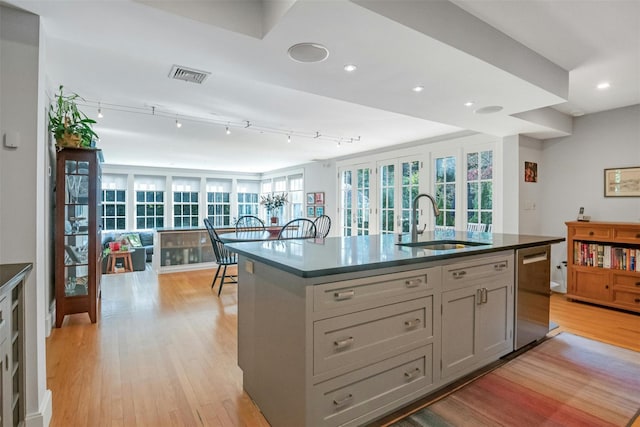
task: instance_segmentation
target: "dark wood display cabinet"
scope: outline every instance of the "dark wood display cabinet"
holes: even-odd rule
[[[55,250],[56,326],[61,328],[65,315],[87,312],[92,323],[97,322],[98,300],[100,293],[101,265],[102,254],[101,241],[101,163],[100,149],[86,149],[64,148],[57,153],[56,186]]]

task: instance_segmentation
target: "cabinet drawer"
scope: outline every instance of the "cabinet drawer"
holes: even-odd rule
[[[433,348],[429,345],[367,367],[362,369],[317,385],[313,390],[313,400],[311,406],[313,414],[314,425],[321,426],[338,426],[350,421],[359,425],[368,420],[364,419],[359,423],[357,419],[403,397],[426,387],[432,384]]]
[[[463,262],[444,267],[443,276],[443,285],[444,289],[451,289],[463,287],[470,285],[481,279],[485,279],[490,277],[513,276],[513,255],[509,256],[482,258],[467,262]]]
[[[635,292],[627,290],[620,290],[620,288],[614,288],[614,302],[618,304],[626,306],[635,310],[640,310],[640,292]]]
[[[636,243],[640,244],[640,227],[632,227],[624,228],[618,227],[620,228],[614,228],[613,232],[614,236],[614,240],[622,242]]]
[[[570,228],[571,237],[575,239],[607,239],[611,238],[612,234],[612,229],[608,227],[586,226],[582,227],[576,226]]]
[[[613,273],[613,286],[624,286],[637,289],[638,292],[640,292],[640,274],[627,274]]]
[[[433,337],[433,296],[381,307],[319,321],[314,323],[314,376],[337,368],[357,367],[384,357],[384,353],[396,350],[401,346]]]
[[[361,304],[377,302],[384,304],[389,303],[389,298],[406,296],[409,300],[413,294],[431,289],[439,285],[441,268],[437,267],[416,271],[378,276],[374,281],[370,278],[345,281],[321,285],[317,285],[314,289],[314,308],[316,312],[344,307],[351,307]]]

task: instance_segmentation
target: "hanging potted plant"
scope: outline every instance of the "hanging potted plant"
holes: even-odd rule
[[[96,121],[87,117],[84,113],[80,111],[76,102],[78,100],[83,100],[79,95],[72,93],[67,95],[63,93],[63,87],[61,84],[53,102],[50,106],[48,115],[49,119],[48,130],[53,133],[56,143],[60,147],[91,147],[93,139],[99,139],[92,127]]]

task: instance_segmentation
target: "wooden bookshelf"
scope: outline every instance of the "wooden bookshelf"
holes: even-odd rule
[[[640,312],[640,268],[638,264],[640,257],[640,223],[594,222],[577,222],[567,222],[567,278],[568,284],[567,297],[573,299],[631,311]]]

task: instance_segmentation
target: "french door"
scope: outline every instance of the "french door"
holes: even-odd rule
[[[370,231],[371,211],[371,203],[372,167],[369,163],[344,167],[339,169],[340,189],[341,198],[339,212],[342,236],[368,235]]]
[[[410,231],[411,223],[411,212],[412,200],[419,194],[420,182],[420,171],[422,163],[414,157],[409,157],[379,162],[377,166],[378,174],[380,216],[378,221],[380,233],[405,233]]]

